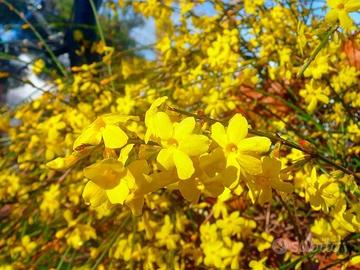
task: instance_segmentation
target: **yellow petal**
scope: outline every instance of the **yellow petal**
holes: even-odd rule
[[[339,0],[327,0],[327,5],[332,8],[334,9],[337,8],[338,3],[339,5]]]
[[[200,192],[197,188],[197,184],[195,180],[191,179],[187,179],[189,180],[179,181],[178,186],[179,189],[183,197],[187,200],[193,203],[197,203],[201,193]]]
[[[130,120],[137,121],[139,120],[139,117],[135,116],[121,115],[123,114],[115,113],[109,113],[111,114],[106,114],[101,116],[102,120],[104,121],[106,125],[112,125],[120,123],[125,123]]]
[[[104,129],[102,130],[102,134],[105,146],[105,147],[110,148],[120,148],[124,146],[127,143],[128,137],[124,131],[119,127],[114,125],[106,125]]]
[[[218,174],[218,175],[210,179],[211,178],[204,180],[205,188],[206,193],[212,197],[216,198],[217,197],[224,192],[224,180],[223,175]]]
[[[148,174],[150,173],[150,169],[148,164],[146,160],[142,159],[143,160],[136,160],[129,164],[128,169],[135,177],[135,178],[140,177],[144,174]]]
[[[279,175],[281,168],[281,161],[276,159],[277,158],[264,157],[262,161],[263,174],[269,176],[274,176],[274,177]]]
[[[121,149],[120,154],[118,159],[121,163],[125,165],[128,159],[129,155],[129,154],[133,148],[134,144],[129,144],[127,145]]]
[[[332,9],[326,14],[325,19],[325,21],[332,24],[336,22],[338,18],[338,12],[336,10]]]
[[[198,156],[206,152],[207,152],[209,145],[209,140],[206,136],[202,135],[197,135],[193,134],[195,135],[190,135],[183,137],[179,144],[179,149],[190,156]]]
[[[85,201],[85,203],[89,204],[94,207],[98,207],[99,206],[107,201],[106,192],[94,183],[92,181],[88,181],[83,191],[82,196]]]
[[[63,158],[61,157],[56,158],[56,159],[49,162],[45,165],[51,169],[56,170],[64,170],[69,168],[75,164],[80,158],[77,156],[73,154]]]
[[[153,192],[178,181],[179,180],[177,177],[176,172],[177,171],[174,170],[170,171],[164,171],[157,173],[155,173],[151,174],[151,177],[145,175],[146,182],[141,183],[137,183],[139,179],[136,179],[136,183],[137,185],[141,184],[142,185],[138,188],[142,190],[140,191],[148,193]]]
[[[347,1],[347,3],[345,5],[345,10],[349,13],[354,12],[360,10],[360,1],[356,0],[351,0],[353,1]]]
[[[146,160],[136,160],[129,164],[127,168],[129,173],[128,174],[126,178],[128,187],[130,188],[134,188],[136,187],[136,183],[143,182],[147,182],[148,180],[144,177],[151,172],[148,164]]]
[[[183,139],[186,136],[192,133],[195,127],[195,121],[194,117],[188,117],[184,119],[179,123],[174,125],[174,138],[178,140],[179,140]]]
[[[238,145],[237,144],[238,150],[238,151],[243,152],[248,152],[263,153],[269,151],[271,145],[271,141],[270,139],[266,137],[254,136],[255,137],[246,138],[240,141]]]
[[[126,201],[126,205],[130,208],[131,211],[134,216],[138,216],[142,214],[142,210],[144,203],[144,197],[142,196],[137,196],[130,199],[132,200]]]
[[[240,154],[237,158],[238,161],[242,170],[246,173],[252,175],[257,175],[262,173],[262,165],[261,160],[250,155]]]
[[[173,158],[175,165],[177,169],[178,177],[181,179],[187,179],[191,177],[194,174],[195,170],[193,163],[189,156],[183,152],[179,150],[175,149],[174,151]]]
[[[118,185],[111,189],[106,190],[106,194],[109,200],[112,204],[117,204],[117,203],[121,204],[125,203],[124,202],[127,198],[129,194],[130,193],[129,188],[126,182],[122,180]]]
[[[281,181],[278,179],[274,179],[273,181],[272,179],[272,184],[273,188],[279,191],[287,193],[292,193],[294,190],[294,188],[292,184]]]
[[[157,157],[157,162],[167,170],[169,170],[174,167],[175,164],[174,163],[173,156],[174,148],[170,148],[166,149],[162,149],[159,153]]]
[[[92,124],[88,127],[88,128],[84,130],[80,136],[76,139],[73,145],[73,149],[76,150],[79,146],[84,145],[96,145],[100,144],[102,136],[100,130],[96,125]]]
[[[316,182],[317,182],[317,174],[316,169],[317,168],[313,167],[311,173],[311,180],[313,184]]]
[[[211,126],[211,137],[217,144],[223,148],[225,148],[227,144],[227,137],[224,126],[218,122]]]
[[[272,200],[272,192],[271,188],[272,187],[268,188],[261,190],[261,191],[258,198],[258,202],[261,206],[262,205],[267,202],[271,202]]]
[[[157,98],[152,104],[149,110],[153,110],[156,109],[164,103],[168,98],[167,96],[162,96],[164,97]]]
[[[317,99],[314,97],[313,97],[307,107],[307,111],[312,112],[316,109],[317,105]]]
[[[115,187],[119,182],[121,178],[125,175],[126,171],[124,168],[122,163],[114,159],[105,159],[90,166],[84,169],[84,176],[92,181],[103,189],[111,189]]]
[[[173,131],[173,125],[169,117],[166,113],[162,112],[157,112],[154,119],[154,123],[155,135],[163,140],[167,140],[170,138],[171,138]]]
[[[248,130],[248,123],[245,117],[244,117],[240,114],[235,114],[230,120],[228,125],[227,132],[228,141],[236,145],[244,138],[247,136]]]
[[[329,98],[325,95],[321,94],[317,96],[317,99],[324,103],[324,104],[328,104],[329,102]]]
[[[236,186],[238,179],[239,179],[241,170],[239,162],[238,162],[236,153],[230,153],[227,157],[226,164],[226,168],[227,168],[224,175],[225,175],[224,180],[224,185],[227,187],[232,187]],[[231,178],[226,176],[230,176],[231,174]]]
[[[351,30],[349,29],[353,26],[353,22],[351,18],[346,11],[343,10],[339,12],[338,16],[340,21],[340,25],[346,30]]]
[[[151,125],[153,118],[157,112],[157,108],[163,104],[166,101],[168,97],[167,96],[163,96],[165,97],[158,98],[154,101],[148,110],[146,111],[145,116],[145,123],[148,128],[150,124]]]
[[[223,170],[226,166],[226,160],[223,149],[219,147],[210,152],[209,154],[202,155],[199,159],[199,165],[201,169],[205,171],[205,173],[209,176],[213,176],[218,172]]]

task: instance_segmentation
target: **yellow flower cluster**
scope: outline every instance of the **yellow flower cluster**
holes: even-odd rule
[[[310,238],[317,244],[335,244],[351,241],[360,233],[359,180],[360,129],[359,124],[359,66],[360,38],[349,14],[360,9],[358,0],[328,0],[328,15],[322,17],[316,11],[319,7],[293,1],[150,1],[119,1],[119,8],[127,8],[153,22],[156,28],[156,42],[151,46],[156,60],[149,60],[136,54],[107,46],[103,41],[92,45],[92,50],[102,56],[100,62],[70,68],[68,77],[60,77],[49,71],[54,90],[44,92],[40,97],[13,108],[1,108],[0,131],[0,235],[0,269],[146,269],[281,269],[294,266],[306,268],[314,258],[325,264],[322,250],[311,256],[290,249],[282,256],[277,255],[273,244],[278,238],[300,243]],[[353,248],[348,255],[331,254],[346,267],[354,265],[359,261]],[[34,73],[47,73],[46,61],[39,59],[33,63]]]

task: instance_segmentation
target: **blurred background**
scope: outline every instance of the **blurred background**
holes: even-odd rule
[[[53,60],[54,56],[67,68],[95,61],[97,57],[91,50],[91,43],[99,40],[96,29],[96,24],[92,6],[89,0],[65,0],[61,1],[51,0],[8,0],[0,3],[0,103],[14,106],[39,95],[44,91],[50,90],[52,86],[47,80],[46,72],[38,76],[30,66],[42,65],[42,62],[36,63],[36,59],[41,59],[49,69],[56,66]],[[116,51],[128,50],[138,45],[144,46],[145,50],[135,50],[132,52],[144,57],[153,58],[152,50],[147,49],[147,45],[152,44],[155,38],[153,21],[145,20],[137,15],[130,8],[121,10],[111,1],[93,0],[94,6],[99,15],[99,19],[103,29],[107,45],[114,47]],[[84,43],[88,43],[88,50],[80,56],[77,52]],[[47,44],[51,49],[53,56],[48,53],[43,43]]]

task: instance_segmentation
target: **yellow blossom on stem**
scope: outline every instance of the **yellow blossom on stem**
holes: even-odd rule
[[[111,203],[123,203],[126,198],[130,193],[130,189],[133,185],[133,182],[127,178],[126,179],[127,172],[122,163],[114,159],[109,158],[96,163],[84,169],[84,173],[85,177],[91,180],[87,184],[85,188],[83,193],[83,197],[88,203],[92,203],[96,205],[101,205],[107,197]]]
[[[84,130],[80,136],[74,141],[73,149],[76,150],[79,146],[84,145],[99,145],[102,139],[104,141],[105,147],[110,148],[120,148],[124,146],[128,141],[128,137],[126,133],[117,125],[120,123],[125,123],[129,120],[137,120],[137,118],[135,117],[119,115],[119,114],[114,113],[112,114],[107,114],[97,118],[88,128]]]
[[[210,153],[202,156],[194,162],[195,168],[195,172],[191,178],[184,180],[178,182],[178,187],[183,197],[189,201],[197,203],[199,198],[202,193],[207,195],[211,197],[218,197],[224,190],[226,182],[233,182],[236,177],[236,171],[231,167],[226,168],[226,161],[223,152],[218,148]]]
[[[224,151],[227,161],[227,167],[231,166],[237,168],[237,175],[244,174],[256,175],[261,174],[262,170],[261,162],[259,158],[259,154],[267,152],[270,148],[271,144],[271,140],[265,137],[255,136],[247,138],[248,132],[248,123],[245,117],[239,114],[235,114],[230,120],[227,129],[222,124],[218,122],[212,125],[211,130],[211,137]]]
[[[311,176],[306,179],[305,197],[308,202],[310,202],[311,206],[314,210],[318,210],[322,209],[325,213],[329,211],[329,207],[335,204],[339,198],[340,194],[339,184],[332,179],[333,178],[327,177],[324,173],[318,177],[315,166],[311,172]]]
[[[262,205],[267,202],[272,202],[272,189],[282,192],[288,193],[292,193],[294,188],[290,183],[287,183],[280,180],[281,161],[274,158],[264,157],[262,161],[262,173],[254,177],[250,177],[246,179],[248,185],[250,190],[250,197],[253,201],[257,200]]]
[[[178,176],[181,179],[187,179],[194,174],[195,170],[191,156],[198,156],[206,152],[209,146],[209,139],[203,135],[193,134],[195,127],[195,119],[192,117],[188,117],[184,119],[179,123],[172,123],[169,116],[163,112],[157,112],[153,119],[157,119],[153,124],[154,132],[151,134],[156,134],[160,139],[160,143],[162,147],[157,157],[157,162],[167,170],[169,170],[176,167]]]
[[[318,105],[318,102],[323,102],[321,103],[328,104],[329,100],[328,96],[330,92],[329,88],[318,84],[313,80],[310,81],[312,82],[310,82],[305,85],[305,89],[300,90],[300,96],[304,97],[307,104],[307,111],[312,112],[315,110]]]

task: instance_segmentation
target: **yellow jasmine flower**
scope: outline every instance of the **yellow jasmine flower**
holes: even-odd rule
[[[281,161],[274,158],[264,157],[262,161],[262,173],[254,177],[247,178],[246,181],[249,187],[250,191],[250,196],[253,201],[253,203],[257,197],[258,203],[262,205],[267,202],[272,202],[272,189],[276,189],[276,190],[281,192],[292,193],[294,188],[290,183],[287,183],[280,180]]]
[[[110,148],[120,148],[124,146],[128,141],[128,137],[126,133],[117,125],[120,123],[124,123],[130,120],[136,120],[138,117],[124,116],[114,113],[108,114],[98,117],[87,129],[85,129],[82,133],[74,142],[73,149],[76,150],[79,146],[84,145],[99,145],[102,139],[104,141],[105,147]]]
[[[257,136],[246,138],[248,134],[248,122],[242,115],[236,114],[230,119],[227,129],[222,124],[218,123],[213,124],[211,128],[211,137],[224,151],[227,161],[227,167],[231,166],[236,168],[238,177],[240,173],[244,174],[257,175],[262,172],[262,167],[261,162],[258,156],[259,154],[267,152],[272,144],[269,138]]]
[[[172,221],[171,222],[170,217],[171,216],[167,215],[164,218],[164,222],[160,229],[155,235],[157,242],[156,244],[161,247],[166,247],[167,250],[173,250],[177,248],[177,243],[180,239],[180,235],[175,233],[174,230],[174,225]]]
[[[329,222],[323,218],[318,218],[320,219],[316,219],[310,229],[315,241],[313,242],[318,243],[326,243],[330,241],[333,242],[338,242],[340,239],[340,235],[336,233],[336,232]]]
[[[328,73],[330,69],[330,67],[328,63],[329,57],[330,56],[323,54],[325,53],[320,53],[304,72],[304,76],[307,77],[311,77],[315,79],[320,79],[323,75]]]
[[[131,172],[129,166],[127,170],[120,161],[113,159],[109,158],[96,163],[84,169],[84,176],[91,180],[87,184],[85,188],[83,193],[83,197],[88,203],[92,203],[96,205],[100,205],[104,203],[105,195],[109,200],[112,204],[118,203],[122,204],[130,193],[130,189],[134,184],[133,180],[130,176]]]
[[[176,176],[176,171],[173,170],[169,171],[165,171],[158,173],[154,173],[150,175],[143,173],[147,171],[148,166],[143,163],[142,168],[139,172],[134,179],[135,185],[134,191],[130,194],[126,200],[126,204],[131,210],[134,215],[141,215],[143,206],[144,205],[145,195],[151,193],[179,180]]]
[[[253,260],[250,261],[249,266],[250,266],[252,270],[265,270],[270,269],[264,265],[265,261],[266,263],[267,257],[265,257],[263,258],[259,261]]]
[[[15,253],[13,254],[20,253],[20,256],[24,258],[26,256],[32,253],[37,246],[36,242],[35,241],[31,241],[31,239],[29,235],[26,235],[21,238],[21,246],[18,246],[14,248],[13,249],[11,252]]]
[[[42,213],[46,216],[49,215],[53,215],[57,209],[58,209],[60,204],[59,201],[60,192],[60,188],[59,184],[52,184],[49,189],[49,190],[44,192],[43,197],[43,199],[40,205],[40,209]]]
[[[44,70],[45,66],[45,61],[42,59],[38,59],[36,60],[35,60],[33,65],[32,67],[32,71],[37,75],[38,75]]]
[[[210,153],[202,156],[194,162],[195,166],[195,172],[191,178],[178,182],[178,187],[183,197],[189,201],[197,203],[201,193],[211,197],[218,197],[224,190],[224,183],[229,182],[235,181],[236,177],[236,171],[232,170],[230,167],[226,168],[226,160],[222,150],[218,148]]]
[[[245,0],[244,3],[244,8],[246,13],[249,14],[254,14],[256,11],[256,7],[258,6],[262,6],[264,2],[264,0]]]
[[[340,197],[336,202],[336,203],[335,207],[331,213],[331,214],[334,218],[334,220],[332,220],[332,224],[331,224],[337,232],[341,237],[344,237],[350,233],[357,231],[358,229],[353,223],[355,216],[348,211],[346,211],[347,209],[347,204],[344,198]]]
[[[319,101],[325,104],[329,104],[329,100],[328,96],[330,91],[328,87],[322,87],[322,85],[318,84],[315,83],[314,80],[310,80],[312,81],[310,82],[305,85],[305,89],[300,90],[300,96],[304,97],[307,104],[307,111],[312,112],[316,109],[317,106]]]
[[[151,137],[157,137],[155,130],[156,122],[156,115],[158,112],[158,108],[166,101],[168,97],[166,96],[165,96],[155,100],[151,105],[150,108],[146,111],[145,116],[145,124],[147,128],[144,139],[147,144]]]
[[[329,211],[329,207],[333,205],[337,202],[340,197],[340,191],[338,183],[333,180],[333,179],[328,177],[324,174],[318,177],[315,166],[311,172],[311,176],[306,178],[305,197],[306,201],[310,202],[311,206],[314,210],[318,210],[322,209],[325,213]]]
[[[336,23],[338,19],[340,23],[340,24],[345,30],[349,30],[353,25],[353,22],[351,18],[348,14],[349,13],[354,12],[360,10],[360,1],[358,0],[327,0],[327,4],[329,5],[330,9],[325,18],[326,21],[330,23]]]
[[[86,241],[90,239],[96,239],[97,235],[95,229],[89,224],[83,224],[79,223],[80,219],[79,217],[75,219],[74,220],[73,215],[71,211],[67,209],[67,210],[64,211],[63,215],[65,219],[67,222],[67,227],[56,232],[56,237],[59,238],[66,238],[66,241],[68,245],[73,247],[73,248],[77,249],[81,248]]]
[[[256,246],[259,252],[261,252],[265,250],[270,248],[274,239],[274,237],[270,234],[266,232],[262,232],[259,238],[256,242]]]
[[[194,174],[195,170],[193,163],[190,157],[194,156],[198,156],[206,152],[209,146],[209,139],[203,135],[193,134],[195,127],[195,119],[192,117],[185,118],[179,123],[172,123],[168,115],[163,112],[158,112],[155,117],[157,121],[154,124],[156,134],[160,139],[160,143],[162,148],[157,157],[157,161],[167,170],[169,170],[176,167],[178,176],[181,179],[188,179]]]

